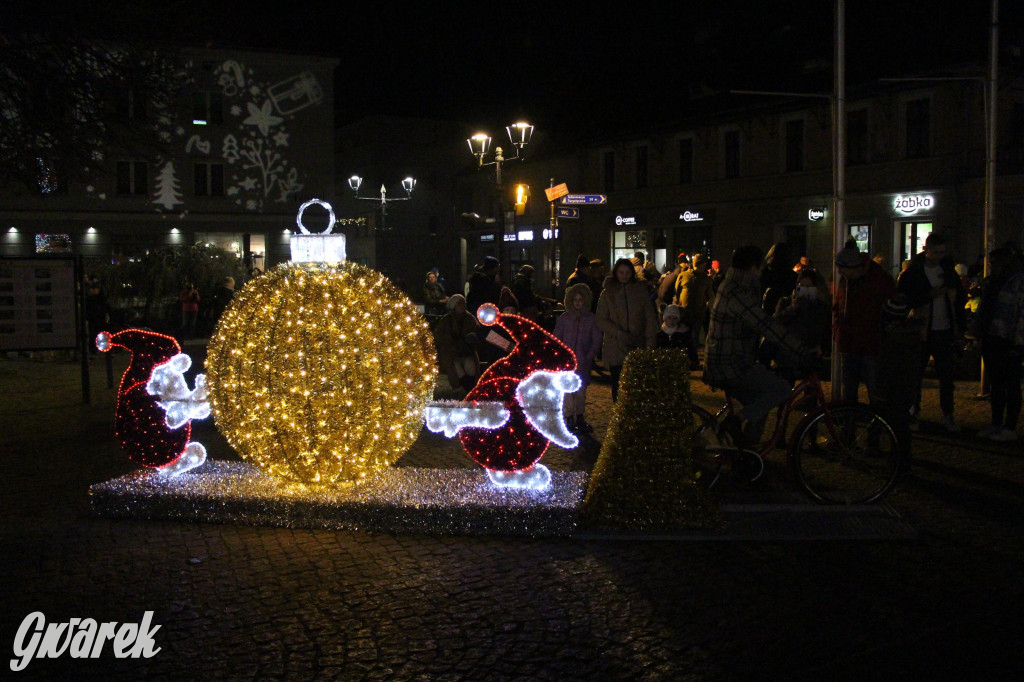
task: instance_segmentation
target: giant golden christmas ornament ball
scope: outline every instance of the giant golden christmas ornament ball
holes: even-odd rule
[[[236,295],[221,318],[208,346],[207,377],[216,424],[239,454],[269,474],[294,482],[330,486],[357,482],[393,463],[412,445],[421,430],[423,409],[432,396],[436,373],[434,346],[428,325],[407,297],[380,273],[352,262],[338,264],[286,263],[247,283]]]

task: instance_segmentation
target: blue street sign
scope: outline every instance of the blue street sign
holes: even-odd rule
[[[607,196],[602,194],[569,194],[561,197],[561,204],[584,204],[588,205],[595,204],[607,204]]]
[[[573,207],[556,207],[555,213],[557,218],[574,219],[578,219],[580,214],[580,209]]]

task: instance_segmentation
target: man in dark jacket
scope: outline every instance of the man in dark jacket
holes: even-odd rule
[[[835,261],[839,277],[836,287],[833,309],[833,332],[837,342],[841,360],[841,387],[843,400],[856,401],[860,382],[865,383],[869,396],[878,394],[878,364],[882,341],[881,307],[897,292],[892,278],[865,253],[859,252],[855,246],[840,249]]]
[[[523,265],[513,280],[510,290],[518,302],[520,315],[534,321],[538,321],[540,314],[540,299],[533,290],[533,278],[536,271],[532,265]]]
[[[955,358],[954,351],[957,340],[962,338],[965,328],[966,292],[955,270],[955,261],[947,253],[947,241],[944,235],[932,231],[926,239],[924,250],[913,258],[909,267],[901,274],[898,285],[899,292],[905,295],[913,317],[923,320],[925,335],[921,359],[922,368],[926,366],[930,358],[934,358],[934,367],[939,380],[940,404],[943,414],[943,423],[949,433],[961,430],[954,419],[954,384]],[[919,381],[913,413],[912,428],[916,428],[916,418],[920,411],[921,390]]]
[[[475,315],[478,308],[484,303],[498,304],[502,286],[498,280],[499,263],[498,259],[492,256],[487,256],[484,260],[482,267],[474,271],[468,278],[468,290],[466,299],[467,309],[471,314]]]

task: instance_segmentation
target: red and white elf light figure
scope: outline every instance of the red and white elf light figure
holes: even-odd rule
[[[206,461],[206,450],[202,444],[190,441],[192,419],[204,418],[210,414],[205,375],[197,375],[194,389],[189,389],[183,375],[192,364],[189,356],[182,353],[178,342],[172,337],[146,330],[128,329],[112,334],[103,331],[95,338],[98,349],[105,352],[116,346],[131,352],[130,362],[121,379],[115,413],[115,433],[131,461],[169,476],[176,476],[200,465]]]
[[[566,427],[562,413],[563,395],[580,389],[581,383],[575,372],[577,361],[571,349],[532,321],[519,316],[502,314],[492,304],[485,304],[477,311],[477,319],[485,326],[496,325],[506,330],[516,344],[512,352],[491,365],[463,401],[435,403],[427,407],[426,422],[430,430],[451,436],[458,433],[464,448],[471,458],[486,469],[492,482],[501,486],[544,488],[550,483],[550,470],[538,463],[551,442],[566,448],[576,447],[579,441]]]

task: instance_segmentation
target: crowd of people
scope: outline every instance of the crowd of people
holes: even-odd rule
[[[642,251],[616,261],[606,274],[603,261],[580,255],[566,283],[564,310],[554,323],[552,333],[576,353],[582,389],[567,396],[564,412],[572,430],[589,431],[585,416],[586,393],[592,370],[606,370],[610,376],[613,401],[617,401],[619,377],[626,357],[633,349],[676,348],[683,350],[692,372],[702,372],[703,382],[727,390],[741,404],[723,426],[742,444],[759,441],[768,412],[788,398],[795,383],[810,372],[828,373],[826,361],[835,343],[841,372],[836,377],[844,400],[858,401],[862,384],[869,402],[889,419],[899,435],[918,430],[924,370],[931,364],[938,380],[942,425],[950,434],[961,430],[954,413],[955,356],[969,338],[980,347],[989,379],[986,389],[991,394],[992,424],[978,434],[995,441],[1014,441],[1021,408],[1021,359],[1024,354],[1024,262],[1020,250],[1011,243],[989,253],[990,275],[971,283],[965,266],[956,266],[944,235],[934,231],[896,279],[884,269],[884,259],[861,252],[851,240],[835,256],[836,281],[829,282],[807,257],[792,253],[787,243],[776,243],[766,253],[755,244],[737,247],[727,268],[707,254],[681,254],[661,272]],[[498,259],[489,256],[469,275],[463,294],[447,295],[435,271],[427,274],[423,295],[429,309],[447,305],[435,332],[441,369],[454,389],[470,391],[483,366],[507,352],[509,343],[487,343],[478,337],[475,311],[484,303],[494,303],[501,311],[536,319],[545,300],[533,291],[533,266],[522,266],[509,288],[500,284]]]

